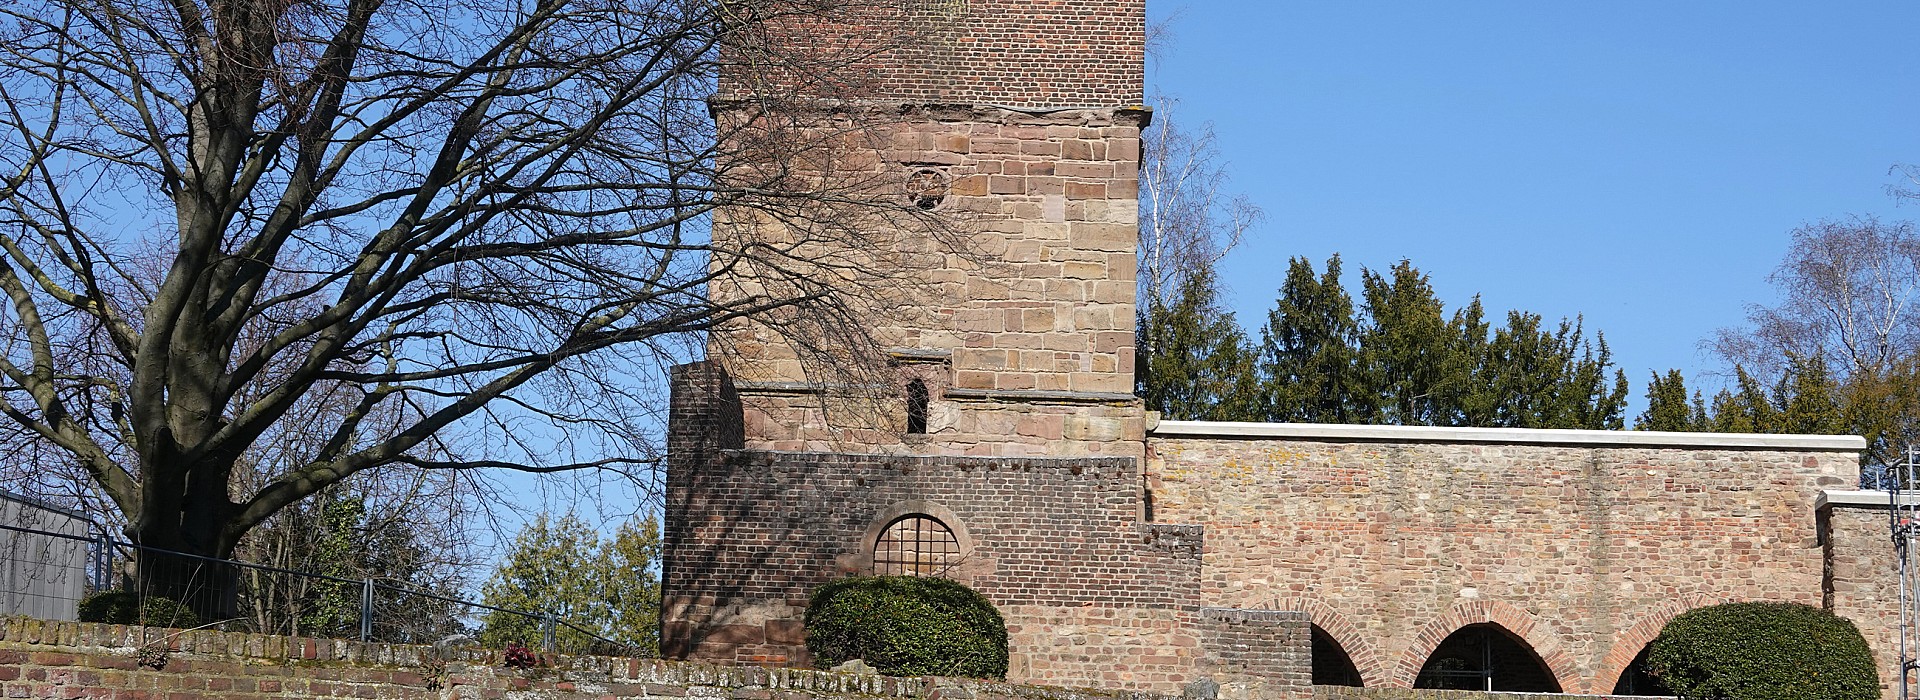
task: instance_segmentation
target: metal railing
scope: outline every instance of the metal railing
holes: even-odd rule
[[[496,614],[523,618],[538,639],[538,648],[550,652],[632,655],[640,651],[638,646],[609,639],[590,629],[550,613],[518,610],[467,600],[445,591],[431,591],[371,578],[351,578],[174,551],[118,540],[100,527],[87,536],[0,523],[0,587],[23,590],[37,584],[81,578],[85,585],[59,587],[55,596],[92,594],[156,581],[189,609],[221,611],[220,619],[194,621],[221,629],[300,636],[351,638],[369,642],[431,644],[453,637],[474,637]],[[136,576],[119,576],[117,562],[130,560],[161,570]],[[142,622],[173,627],[178,620],[143,620]],[[77,610],[81,599],[65,600],[64,609]],[[71,556],[83,546],[85,557]],[[530,639],[513,640],[533,647]]]
[[[1920,446],[1908,446],[1903,450],[1900,463],[1888,466],[1883,480],[1888,489],[1889,522],[1894,550],[1899,617],[1897,652],[1900,660],[1897,696],[1900,700],[1911,700],[1917,696],[1914,687],[1914,672],[1920,668],[1916,655],[1920,655],[1920,562],[1915,562],[1920,556]]]

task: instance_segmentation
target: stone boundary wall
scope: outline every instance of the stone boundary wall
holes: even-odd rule
[[[0,698],[110,698],[130,700],[181,700],[204,697],[250,700],[325,697],[372,698],[391,700],[517,697],[522,700],[620,699],[839,700],[1172,700],[1168,697],[1140,693],[1080,691],[988,681],[935,678],[897,678],[802,670],[717,666],[687,662],[599,657],[557,657],[548,667],[520,670],[503,668],[499,652],[464,648],[439,659],[433,647],[362,643],[337,640],[0,618]]]
[[[1495,625],[1532,648],[1566,693],[1609,693],[1628,664],[1669,620],[1688,609],[1728,601],[1765,600],[1822,605],[1831,564],[1850,565],[1848,550],[1869,545],[1870,537],[1843,538],[1839,553],[1823,555],[1814,508],[1821,491],[1855,484],[1863,439],[1847,436],[1762,436],[1616,432],[1161,422],[1148,439],[1147,477],[1153,521],[1205,527],[1202,593],[1204,606],[1305,611],[1351,657],[1368,687],[1410,687],[1422,666],[1449,635],[1469,625]],[[1838,597],[1867,589],[1874,564],[1866,561]],[[1862,630],[1884,651],[1875,620],[1861,619]]]
[[[1584,695],[1443,690],[1419,690],[1399,688],[1369,688],[1330,686],[1314,686],[1314,700],[1646,700],[1639,696]]]

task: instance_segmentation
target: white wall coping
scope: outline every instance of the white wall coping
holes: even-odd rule
[[[1804,450],[1813,451],[1861,451],[1867,448],[1865,438],[1852,435],[1795,435],[1553,429],[1489,428],[1198,421],[1162,421],[1149,432],[1155,438],[1188,438],[1291,439],[1297,440],[1429,442],[1618,447],[1647,447]]]
[[[1832,506],[1861,506],[1871,508],[1887,508],[1891,502],[1891,492],[1883,490],[1823,490],[1816,499],[1815,510]],[[1920,503],[1920,493],[1908,492],[1903,495],[1902,501],[1906,504]]]

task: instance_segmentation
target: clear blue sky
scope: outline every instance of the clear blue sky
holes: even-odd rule
[[[1584,313],[1589,327],[1603,330],[1634,386],[1636,414],[1649,370],[1674,367],[1693,375],[1719,367],[1698,345],[1716,328],[1741,323],[1745,304],[1772,299],[1765,278],[1785,251],[1788,230],[1803,222],[1856,213],[1903,219],[1920,218],[1920,207],[1897,207],[1885,193],[1890,165],[1920,160],[1920,2],[1884,0],[1869,2],[1420,2],[1151,0],[1154,20],[1172,19],[1172,40],[1148,68],[1152,89],[1179,97],[1181,122],[1213,122],[1237,188],[1269,214],[1255,238],[1229,258],[1222,275],[1241,323],[1257,333],[1289,256],[1343,254],[1353,291],[1360,265],[1380,270],[1405,257],[1428,274],[1450,308],[1480,293],[1491,315],[1519,307],[1554,318]]]

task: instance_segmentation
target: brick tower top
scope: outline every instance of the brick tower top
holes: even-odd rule
[[[837,10],[835,20],[788,24],[783,37],[770,39],[790,50],[794,45],[828,47],[845,57],[833,75],[821,76],[821,88],[874,100],[951,105],[989,105],[1021,108],[1124,107],[1143,103],[1145,43],[1145,0],[870,0]],[[723,77],[717,95],[723,99],[755,92],[741,82]]]

